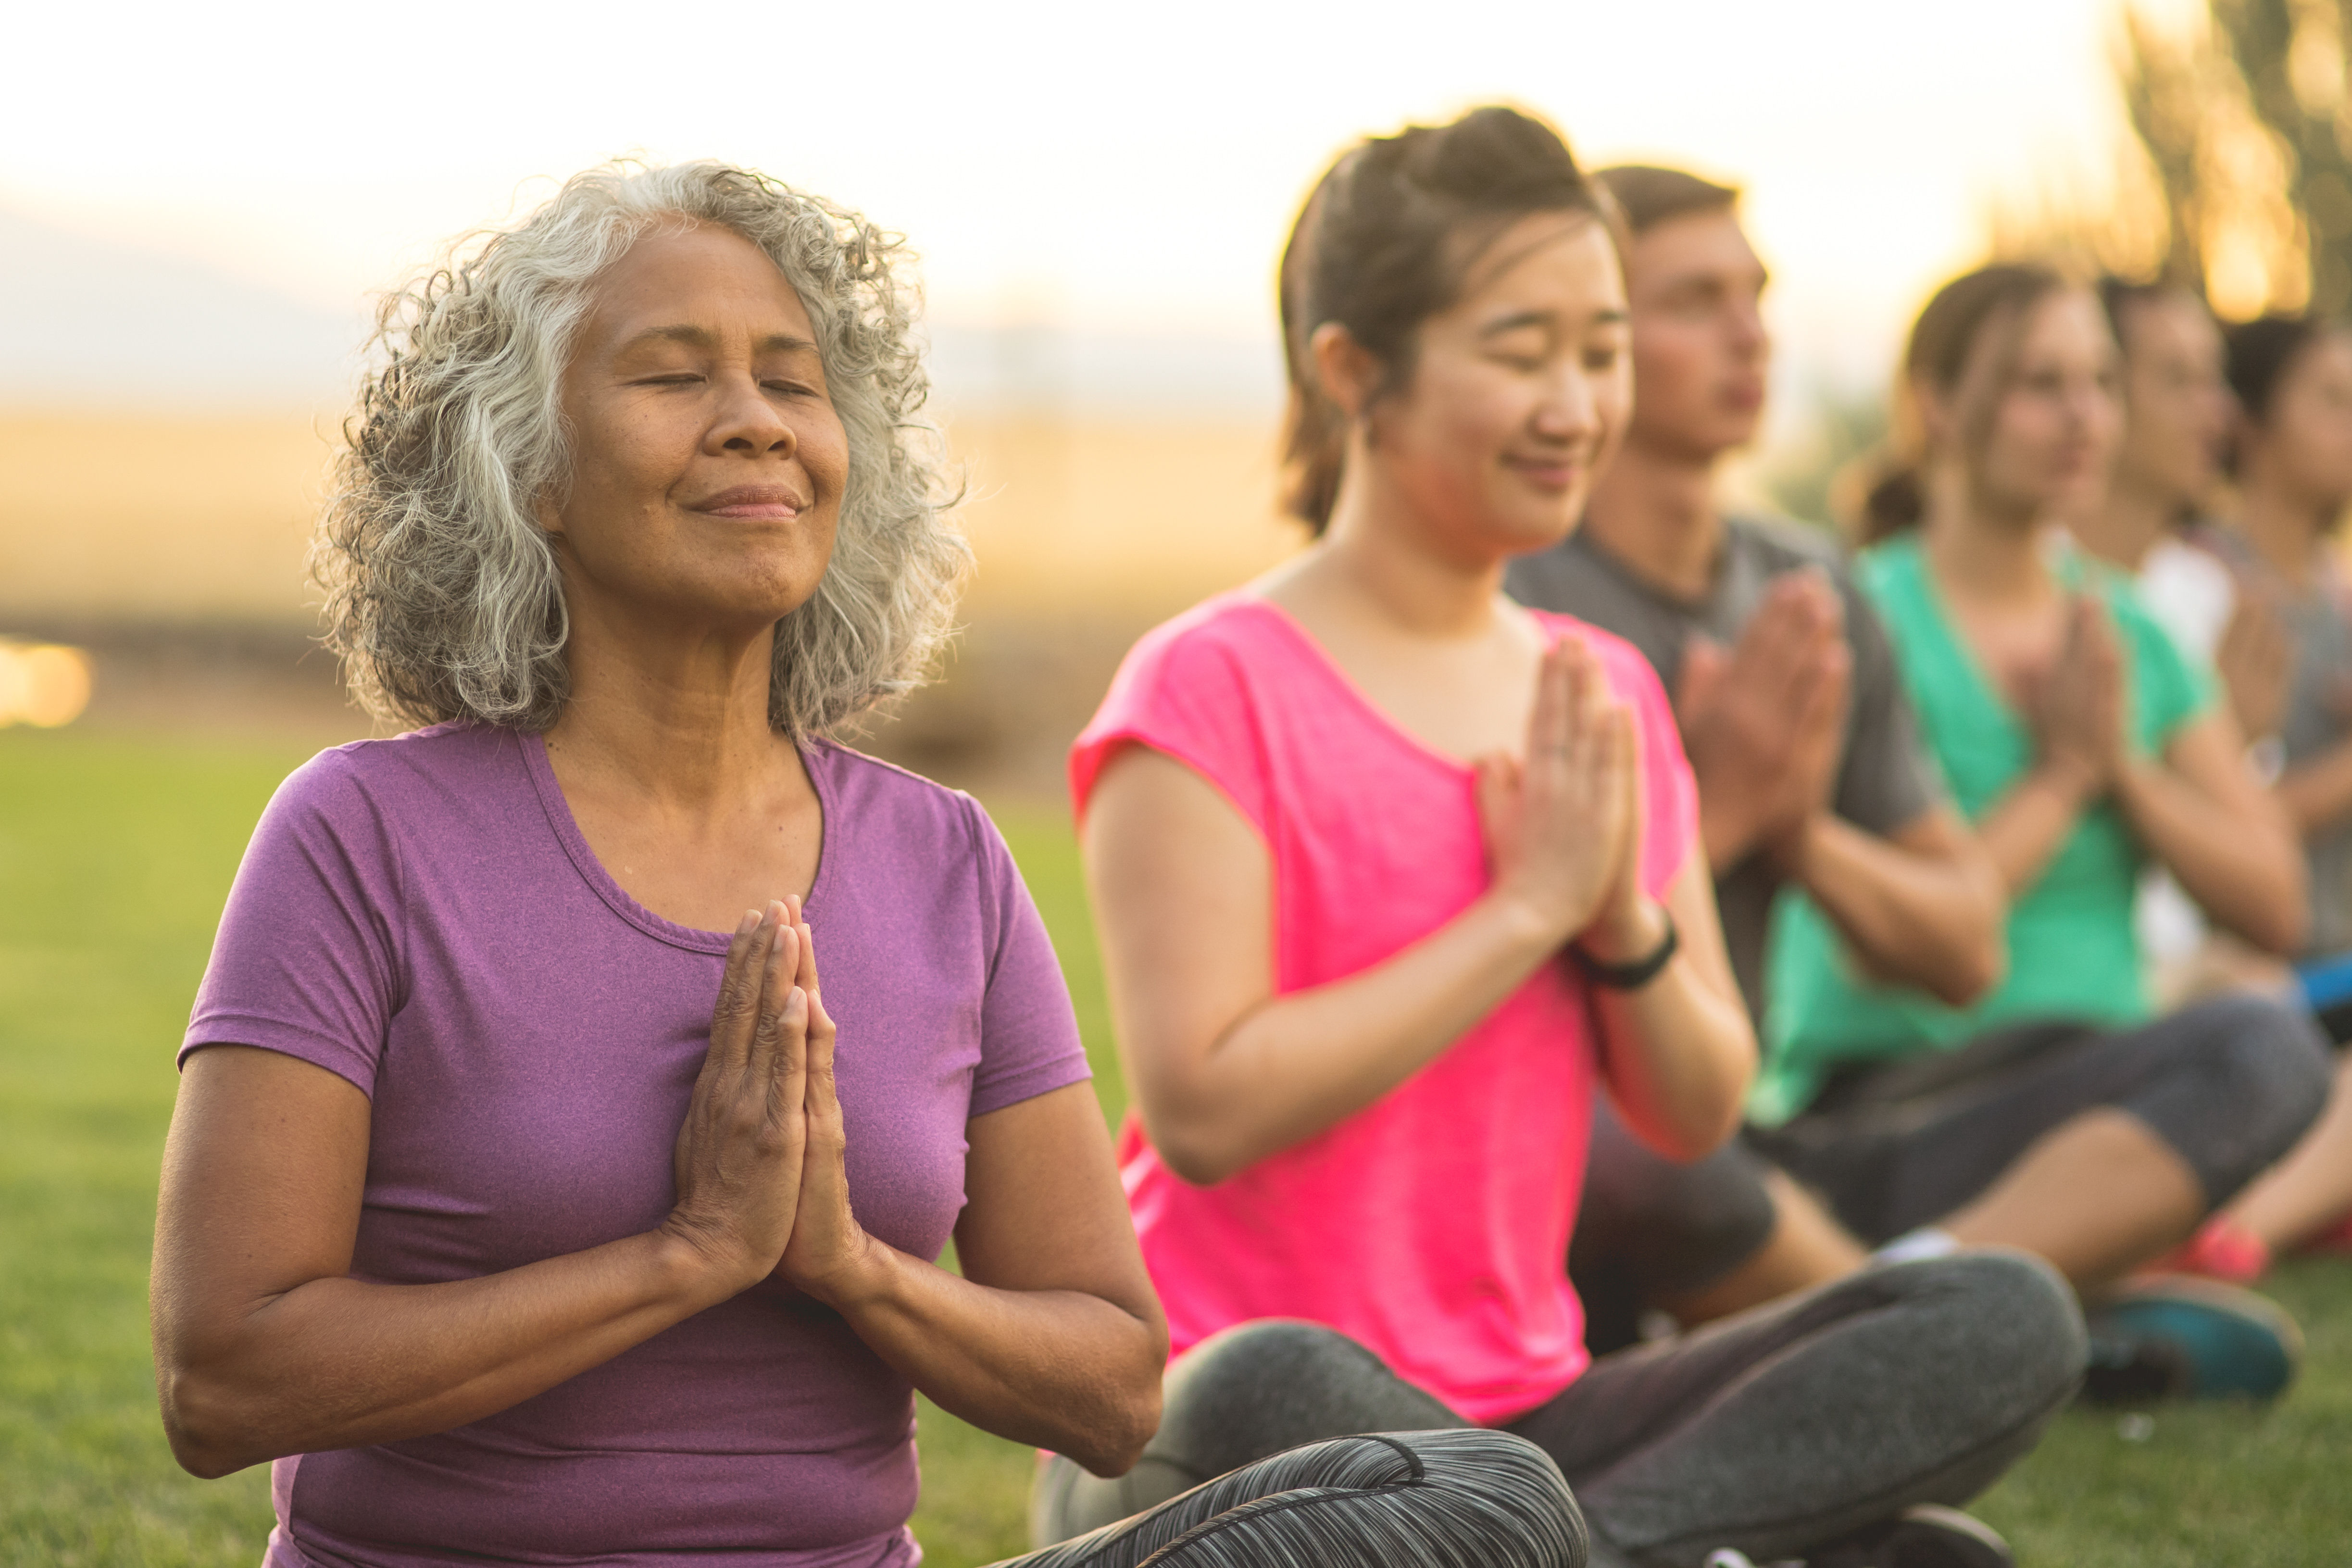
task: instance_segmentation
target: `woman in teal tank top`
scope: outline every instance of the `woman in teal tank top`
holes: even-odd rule
[[[2286,1151],[2315,1114],[2326,1091],[2324,1049],[2306,1018],[2266,999],[2231,996],[2153,1020],[2131,915],[2142,860],[2160,860],[2215,922],[2271,952],[2292,953],[2301,938],[2302,875],[2290,835],[2251,769],[2210,674],[2177,648],[2120,576],[2073,552],[2055,522],[2105,483],[2119,432],[2112,338],[2094,296],[2040,268],[1998,265],[1948,284],[1919,318],[1906,355],[1906,414],[1918,468],[1879,487],[1857,580],[1881,614],[1925,740],[2003,878],[2011,901],[2005,979],[1975,1005],[1959,1009],[1866,973],[1820,907],[1790,895],[1779,910],[1769,971],[1766,1066],[1750,1105],[1765,1142],[1867,1240],[1920,1232],[1919,1246],[2000,1241],[2041,1253],[2084,1289],[2096,1290],[2148,1264]]]

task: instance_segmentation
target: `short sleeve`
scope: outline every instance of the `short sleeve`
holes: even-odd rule
[[[314,759],[283,783],[260,818],[234,881],[178,1060],[208,1045],[236,1044],[281,1052],[334,1071],[371,1096],[391,1021],[404,995],[401,878],[396,835],[354,774],[347,753],[330,751]]]
[[[972,1086],[969,1116],[977,1117],[1092,1077],[1062,971],[1041,916],[1001,835],[975,802],[970,804],[984,930],[990,943],[981,1023],[981,1058]]]
[[[1644,837],[1642,848],[1642,881],[1651,897],[1663,899],[1683,867],[1698,837],[1698,798],[1695,777],[1682,745],[1678,727],[1663,686],[1649,661],[1629,643],[1597,629],[1559,617],[1548,617],[1574,627],[1599,653],[1612,690],[1631,707],[1641,746],[1644,805]]]
[[[1121,666],[1097,712],[1074,743],[1068,765],[1074,808],[1082,822],[1099,772],[1124,745],[1139,742],[1182,763],[1223,794],[1262,835],[1267,833],[1269,807],[1265,754],[1241,647],[1218,634],[1218,625],[1187,616],[1161,626],[1139,642]]]
[[[1915,715],[1904,689],[1884,624],[1866,597],[1849,584],[1842,583],[1852,674],[1848,727],[1834,800],[1836,815],[1865,831],[1884,838],[1910,826],[1944,799],[1939,778],[1925,751]]]

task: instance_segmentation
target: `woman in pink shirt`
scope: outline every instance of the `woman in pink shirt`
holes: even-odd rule
[[[1565,1262],[1596,1091],[1662,1153],[1696,1159],[1737,1126],[1755,1054],[1696,842],[1696,794],[1666,700],[1638,652],[1580,622],[1515,608],[1499,593],[1506,563],[1563,538],[1622,428],[1632,395],[1625,308],[1610,209],[1549,126],[1493,108],[1349,151],[1309,196],[1283,265],[1296,510],[1318,537],[1296,561],[1154,631],[1132,651],[1071,762],[1118,1026],[1138,1109],[1119,1150],[1127,1193],[1174,1339],[1162,1430],[1129,1477],[1106,1482],[1057,1459],[1040,1478],[1037,1532],[1055,1540],[1296,1441],[1346,1431],[1475,1425],[1509,1428],[1547,1449],[1580,1496],[1598,1562],[1675,1564],[1804,1554],[1815,1563],[2006,1563],[1991,1532],[1938,1505],[1964,1501],[2024,1451],[2080,1373],[2080,1324],[2063,1284],[2027,1258],[1988,1254],[1884,1267],[1688,1338],[1589,1363]]]

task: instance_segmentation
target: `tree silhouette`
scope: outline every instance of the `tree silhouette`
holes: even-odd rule
[[[2168,35],[2135,8],[2126,8],[2115,67],[2127,117],[2147,159],[2165,236],[2159,271],[2169,279],[2201,288],[2215,286],[2225,259],[2233,268],[2227,292],[2241,308],[2302,308],[2334,316],[2352,308],[2352,107],[2346,91],[2346,42],[2352,35],[2352,0],[2209,0],[2204,37]]]

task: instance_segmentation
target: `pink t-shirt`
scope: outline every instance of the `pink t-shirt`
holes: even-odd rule
[[[1130,1115],[1119,1145],[1123,1177],[1147,1261],[1168,1312],[1176,1352],[1243,1321],[1281,1316],[1325,1322],[1370,1348],[1399,1373],[1475,1422],[1504,1422],[1549,1399],[1584,1370],[1583,1317],[1564,1266],[1582,1184],[1597,1066],[1581,980],[1565,960],[1544,966],[1458,1041],[1370,1109],[1208,1189],[1170,1173]],[[1186,763],[1222,791],[1264,838],[1272,865],[1276,990],[1282,994],[1339,980],[1377,964],[1454,920],[1491,881],[1470,770],[1403,732],[1360,692],[1285,611],[1239,591],[1218,596],[1147,635],[1129,654],[1070,759],[1074,795],[1081,815],[1102,765],[1125,743],[1142,743]],[[1640,862],[1644,888],[1662,895],[1696,837],[1696,789],[1668,703],[1649,665],[1630,645],[1566,616],[1538,616],[1552,636],[1580,635],[1598,652],[1612,689],[1633,707],[1642,743],[1647,827]]]

